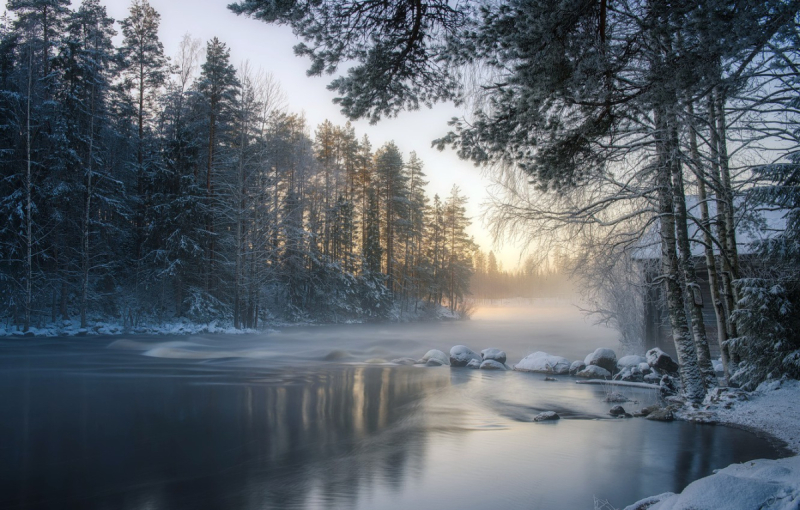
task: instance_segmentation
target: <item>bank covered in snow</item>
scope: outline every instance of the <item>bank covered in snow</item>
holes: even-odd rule
[[[702,410],[678,413],[681,418],[703,421],[713,420],[719,423],[743,427],[756,432],[766,433],[783,442],[796,456],[775,460],[760,459],[740,464],[734,464],[719,470],[713,475],[697,480],[688,486],[679,494],[667,493],[645,499],[628,506],[624,510],[756,510],[800,510],[800,455],[800,406],[800,381],[784,379],[780,381],[769,381],[761,384],[755,392],[748,393],[732,389],[723,388],[710,394],[702,406]]]

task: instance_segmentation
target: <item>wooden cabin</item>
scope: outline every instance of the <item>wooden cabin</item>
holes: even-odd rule
[[[634,251],[633,256],[643,274],[645,284],[643,300],[644,309],[642,330],[645,349],[658,347],[673,356],[676,354],[664,294],[663,284],[658,282],[658,278],[661,273],[661,252],[659,226],[657,222],[650,230],[643,235]],[[755,242],[769,238],[785,230],[785,211],[748,208],[743,196],[737,200],[737,246],[739,250],[740,266],[744,276],[757,271],[759,261],[752,250]],[[704,246],[701,242],[702,232],[697,225],[700,217],[699,204],[697,196],[686,196],[687,210],[690,217],[689,230],[692,254],[703,304],[703,316],[712,357],[716,359],[720,356],[720,348],[718,342],[716,317],[712,300],[705,257]],[[709,202],[709,212],[712,217],[717,213],[714,200]]]

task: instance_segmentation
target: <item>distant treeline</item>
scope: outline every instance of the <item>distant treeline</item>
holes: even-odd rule
[[[230,320],[235,327],[254,327],[269,319],[334,321],[381,317],[434,304],[458,308],[469,290],[474,244],[466,234],[465,198],[455,185],[449,197],[428,199],[423,163],[413,152],[405,158],[392,142],[373,150],[367,137],[358,138],[352,127],[322,123],[312,134],[303,117],[286,111],[279,87],[269,75],[231,64],[227,45],[215,38],[203,44],[186,36],[175,59],[168,59],[158,38],[159,14],[144,0],[134,0],[129,16],[116,25],[97,0],[85,0],[73,11],[68,0],[11,0],[0,26],[0,314],[25,330],[33,325],[79,316],[83,326],[94,317],[135,323],[185,317],[195,321]],[[121,47],[112,43],[118,26],[122,33]]]
[[[474,265],[474,273],[471,286],[472,298],[479,300],[491,300],[513,298],[565,297],[571,294],[570,272],[562,260],[555,264],[538,263],[533,257],[529,257],[519,268],[512,270],[504,270],[502,264],[498,263],[494,252],[490,251],[488,255],[478,249],[473,257]]]

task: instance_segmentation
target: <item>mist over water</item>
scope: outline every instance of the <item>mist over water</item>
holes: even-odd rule
[[[576,385],[569,377],[546,383],[539,374],[383,365],[382,361],[402,356],[420,357],[429,349],[465,344],[476,350],[495,346],[509,353],[509,364],[538,349],[577,360],[601,345],[615,347],[615,332],[586,324],[576,310],[553,302],[539,305],[480,309],[469,322],[298,327],[261,335],[228,336],[20,339],[0,341],[0,401],[3,413],[0,428],[0,508],[162,509],[197,508],[256,509],[346,509],[592,508],[594,496],[620,507],[647,495],[680,490],[691,481],[733,462],[778,455],[767,442],[743,431],[719,427],[608,418],[604,387]],[[648,390],[626,389],[633,410],[656,401]],[[544,410],[555,410],[564,418],[556,423],[530,423],[533,416]]]

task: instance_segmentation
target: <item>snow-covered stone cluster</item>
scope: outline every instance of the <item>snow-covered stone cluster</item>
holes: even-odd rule
[[[611,348],[599,348],[581,360],[571,361],[564,357],[538,351],[525,356],[513,367],[514,371],[541,373],[550,376],[574,376],[591,382],[608,381],[612,384],[627,385],[658,389],[663,397],[673,396],[678,392],[677,364],[669,355],[657,348],[649,350],[645,356],[630,355],[617,359],[616,353]],[[513,368],[506,365],[507,357],[505,352],[496,348],[484,348],[480,354],[464,345],[456,345],[451,348],[449,356],[440,350],[433,349],[427,352],[421,359],[403,358],[391,360],[395,364],[462,367],[487,370],[508,370]],[[666,414],[671,420],[672,414]],[[556,380],[549,377],[545,380]]]
[[[485,349],[478,354],[467,346],[461,345],[457,345],[451,348],[449,356],[440,350],[434,349],[429,350],[421,359],[415,360],[412,358],[399,358],[391,361],[392,363],[402,365],[448,366],[453,367],[462,367],[487,370],[510,370],[509,366],[505,364],[507,356],[504,351],[494,348],[489,348]]]
[[[608,348],[599,348],[582,359],[571,362],[566,358],[542,352],[535,352],[525,357],[514,366],[514,370],[528,372],[542,373],[550,375],[569,375],[581,378],[611,380],[634,383],[647,383],[662,388],[663,393],[668,394],[674,393],[676,382],[677,363],[668,355],[658,348],[649,350],[646,357],[634,355],[630,355],[617,359],[615,351]]]

